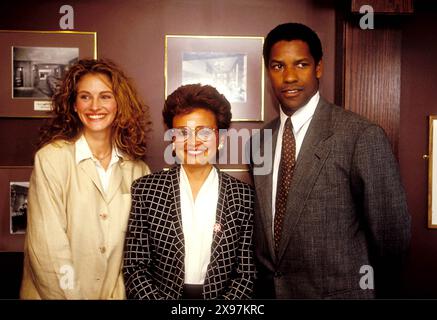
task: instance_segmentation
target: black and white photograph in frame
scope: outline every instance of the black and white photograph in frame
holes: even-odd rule
[[[10,234],[21,234],[25,233],[27,225],[27,199],[29,186],[29,182],[10,182]]]
[[[13,56],[13,98],[29,98],[50,99],[56,91],[60,84],[62,78],[72,64],[79,60],[79,48],[32,47],[22,47],[12,46]]]
[[[232,122],[251,121],[264,121],[264,68],[262,56],[263,37],[237,36],[171,35],[165,35],[165,62],[164,66],[165,86],[165,97],[175,90],[180,86],[191,83],[199,83],[203,85],[210,85],[214,87],[227,98],[231,104]]]
[[[247,54],[241,53],[219,52],[184,52],[182,62],[182,84],[200,83],[203,85],[210,85],[214,87],[226,97],[230,103],[238,102],[243,103],[247,103]]]

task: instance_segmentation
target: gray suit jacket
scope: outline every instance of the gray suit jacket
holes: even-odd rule
[[[254,244],[258,271],[257,298],[373,298],[378,290],[383,288],[385,280],[388,286],[393,285],[403,257],[409,245],[410,233],[410,218],[396,160],[384,132],[380,127],[353,113],[328,103],[321,98],[304,139],[297,161],[287,201],[287,208],[278,255],[275,255],[272,232],[272,172],[266,175],[253,175],[256,191]],[[274,131],[271,138],[261,137],[261,148],[252,152],[260,152],[264,144],[272,144],[275,151],[279,122],[279,118],[265,127]],[[363,288],[363,276],[370,277],[370,273],[360,268],[368,265],[373,268],[375,279],[373,283],[375,290]],[[364,279],[364,283],[371,287],[373,281]]]

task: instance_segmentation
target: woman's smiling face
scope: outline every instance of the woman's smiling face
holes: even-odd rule
[[[183,164],[194,165],[208,165],[215,156],[217,152],[218,138],[218,132],[216,118],[213,112],[202,108],[194,108],[192,111],[186,114],[178,114],[173,118],[174,140],[176,154]]]
[[[77,91],[75,105],[75,110],[84,126],[85,133],[94,134],[92,133],[102,132],[111,133],[111,126],[116,116],[117,110],[117,103],[112,88],[110,79],[105,74],[87,74],[80,79],[77,85]]]

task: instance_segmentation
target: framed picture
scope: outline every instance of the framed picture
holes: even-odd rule
[[[97,58],[97,36],[95,32],[55,31],[34,31],[0,30],[0,68],[1,72],[0,77],[0,117],[47,117],[51,108],[51,97],[57,89],[63,76],[68,70],[71,65],[81,58]]]
[[[165,41],[165,98],[181,85],[196,83],[213,86],[228,99],[232,107],[232,121],[264,121],[264,70],[262,57],[263,37],[213,36],[189,36],[167,35]]]
[[[1,166],[0,171],[0,251],[18,252],[23,251],[24,245],[24,238],[27,221],[27,194],[32,167],[28,166],[24,167],[7,167]]]
[[[24,234],[26,230],[27,224],[27,200],[29,185],[29,181],[11,181],[10,184],[9,202],[10,206],[10,234]]]

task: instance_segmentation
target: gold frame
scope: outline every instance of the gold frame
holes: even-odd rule
[[[237,52],[235,51],[227,51],[237,47],[240,50],[246,50],[248,57],[248,72],[254,73],[256,76],[259,75],[259,79],[252,80],[247,77],[247,91],[248,101],[245,103],[234,102],[230,104],[234,106],[232,122],[264,122],[264,68],[262,54],[262,48],[265,37],[251,36],[210,36],[188,35],[165,35],[165,64],[164,68],[165,86],[164,94],[166,99],[168,94],[174,90],[180,85],[182,81],[176,80],[175,77],[169,80],[169,64],[174,65],[179,61],[172,61],[173,56],[180,52],[185,48],[202,48],[202,50],[211,50],[214,46],[218,47],[218,41],[224,41],[229,43],[219,46],[221,52]],[[175,50],[169,54],[169,40],[175,40],[171,47]],[[239,112],[248,114],[249,116],[242,116],[238,115]],[[181,73],[177,70],[173,70],[177,77]],[[259,107],[254,112],[252,110],[258,103]],[[256,100],[255,104],[252,100]],[[254,113],[255,116],[250,116]]]
[[[437,165],[437,142],[435,146],[433,141],[437,141],[437,115],[430,115],[429,118],[429,154],[428,161],[429,159],[428,182],[428,227],[433,229],[437,229],[437,184]],[[433,206],[435,207],[433,211]],[[435,196],[432,195],[435,193]]]
[[[48,31],[26,30],[0,30],[0,68],[3,70],[10,70],[10,74],[6,76],[0,75],[0,117],[9,118],[7,117],[20,118],[46,118],[50,116],[50,112],[35,110],[34,105],[35,101],[50,101],[46,98],[14,98],[13,89],[14,91],[13,80],[14,75],[12,47],[16,46],[31,47],[75,47],[79,48],[79,59],[87,57],[97,59],[97,32],[67,31]],[[10,64],[10,68],[8,68],[7,64]]]

